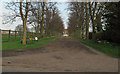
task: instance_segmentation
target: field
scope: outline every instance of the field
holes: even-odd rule
[[[52,37],[39,39],[38,41],[28,40],[27,38],[27,44],[26,45],[22,45],[21,43],[22,37],[18,36],[17,35],[16,42],[14,38],[15,38],[14,35],[12,35],[10,41],[8,42],[7,38],[8,40],[8,35],[2,35],[2,39],[3,41],[2,46],[2,50],[8,50],[21,49],[30,48],[37,47],[46,43],[50,42],[52,40],[58,38],[56,37]]]
[[[81,42],[82,43],[87,45],[93,48],[106,54],[111,56],[118,57],[119,57],[119,53],[120,45],[115,43],[107,42],[109,43],[104,43],[104,41],[99,41],[99,43],[95,41],[83,39],[73,38]]]
[[[22,40],[23,36],[22,35],[18,35],[17,33],[16,37],[16,40],[15,39],[15,35],[12,35],[11,33],[10,37],[10,41],[19,41]],[[7,34],[2,34],[2,41],[4,42],[8,42],[9,35]],[[34,36],[27,36],[27,40],[28,39],[32,37],[36,37]]]

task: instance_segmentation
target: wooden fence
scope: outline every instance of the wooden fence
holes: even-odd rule
[[[0,32],[2,35],[2,42],[14,41],[19,40],[19,41],[22,40],[23,36],[23,32],[19,31],[7,30],[0,30]],[[31,38],[35,36],[35,33],[33,32],[27,32],[27,39],[30,38]]]

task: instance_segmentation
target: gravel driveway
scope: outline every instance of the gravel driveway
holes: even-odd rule
[[[111,57],[104,54],[95,50],[94,49],[82,44],[79,42],[75,40],[73,40],[67,37],[63,37],[56,39],[50,42],[49,43],[39,47],[33,48],[31,48],[27,50],[20,49],[16,50],[8,51],[3,51],[3,68],[3,72],[118,72],[118,59],[116,58]]]

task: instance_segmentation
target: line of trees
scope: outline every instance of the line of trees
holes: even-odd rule
[[[6,9],[8,9],[10,13],[9,15],[4,14],[6,15],[4,15],[5,19],[3,20],[6,20],[2,22],[5,24],[8,23],[12,23],[16,21],[20,21],[16,18],[20,18],[22,20],[23,24],[23,44],[26,44],[27,27],[28,25],[32,26],[32,28],[36,34],[36,36],[41,37],[39,38],[46,36],[58,35],[62,34],[64,28],[62,20],[60,16],[59,17],[59,12],[56,6],[57,3],[55,2],[27,2],[27,0],[26,1],[20,0],[20,2],[12,2],[6,3]]]
[[[120,11],[119,13],[120,9],[120,2],[72,2],[71,4],[70,2],[69,8],[71,12],[70,15],[71,15],[69,19],[69,24],[68,31],[69,29],[69,34],[75,37],[82,38],[90,39],[91,38],[93,40],[108,40],[108,41],[120,43],[120,26],[119,28],[120,22]],[[90,32],[91,30],[91,34]]]
[[[69,19],[69,29],[68,27],[69,31],[69,34],[74,35],[77,37],[79,37],[89,39],[89,30],[91,27],[92,31],[92,37],[93,41],[95,38],[95,34],[98,32],[102,32],[103,30],[102,26],[101,22],[102,24],[101,18],[102,20],[102,12],[104,11],[104,7],[105,3],[95,2],[72,2],[71,4],[70,2],[70,6],[69,8],[71,12],[70,14],[71,14],[70,18]]]

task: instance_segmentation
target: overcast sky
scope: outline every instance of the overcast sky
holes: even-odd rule
[[[18,22],[14,22],[13,24],[2,24],[2,16],[3,14],[9,12],[4,8],[4,4],[3,0],[0,0],[0,29],[5,30],[14,30],[17,25],[22,24],[22,22],[16,21]],[[57,5],[58,8],[60,12],[60,15],[64,23],[65,28],[67,28],[67,24],[69,15],[69,13],[67,9],[68,7],[68,3],[63,2],[59,2]]]
[[[68,8],[68,3],[64,2],[59,2],[57,6],[60,12],[60,15],[64,23],[65,28],[69,27],[68,26],[67,21],[68,23],[69,13],[69,12],[67,8]]]

